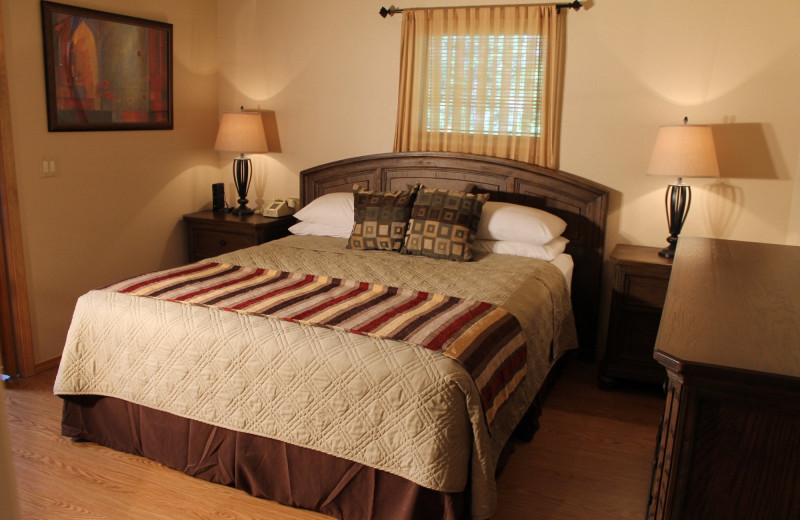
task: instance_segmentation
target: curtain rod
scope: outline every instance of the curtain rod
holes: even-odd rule
[[[391,5],[389,8],[381,7],[379,14],[384,18],[403,12],[405,10]],[[559,12],[563,8],[579,10],[581,9],[582,5],[581,1],[575,0],[570,3],[564,3],[554,4]],[[505,7],[500,5],[493,5],[491,6],[461,6],[464,7]],[[407,10],[425,9],[427,8],[407,8]],[[550,5],[548,4],[532,4],[535,5]],[[456,6],[448,6],[446,8],[453,8]],[[516,6],[521,4],[512,4]]]

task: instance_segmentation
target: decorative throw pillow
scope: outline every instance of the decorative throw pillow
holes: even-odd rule
[[[354,225],[348,241],[347,247],[351,249],[368,250],[388,250],[399,251],[403,244],[411,210],[420,185],[416,185],[407,191],[381,192],[363,189],[356,184],[353,189],[354,199]]]
[[[469,261],[473,257],[471,248],[480,220],[483,205],[488,198],[488,194],[471,194],[458,191],[427,188],[421,188],[413,206],[404,245],[400,252],[408,254],[460,261]]]

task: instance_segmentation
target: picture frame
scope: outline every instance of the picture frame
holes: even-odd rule
[[[171,24],[51,2],[41,1],[48,131],[159,130],[173,130],[173,28]]]

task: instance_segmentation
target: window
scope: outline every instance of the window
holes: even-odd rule
[[[432,40],[429,45],[427,78],[438,78],[427,83],[427,132],[454,132],[472,134],[538,137],[541,133],[541,104],[544,85],[546,39],[538,35],[502,35],[487,35],[444,36]],[[475,72],[485,68],[484,75]],[[485,82],[479,81],[482,76],[486,78]],[[483,55],[488,59],[481,63]]]
[[[452,151],[503,157],[557,168],[559,123],[562,84],[563,40],[565,15],[559,15],[556,5],[487,6],[404,10],[400,81],[395,151]]]

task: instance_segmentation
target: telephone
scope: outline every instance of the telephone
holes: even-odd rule
[[[294,214],[298,200],[296,199],[290,198],[288,199],[275,199],[272,201],[265,204],[261,211],[262,215],[268,217],[279,217]]]

